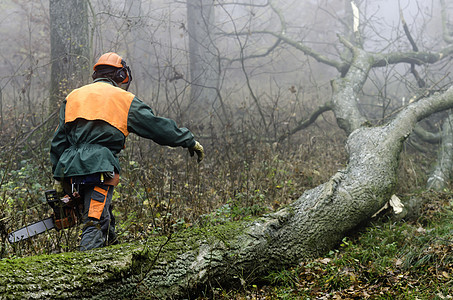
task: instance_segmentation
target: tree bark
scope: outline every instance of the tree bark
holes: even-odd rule
[[[177,299],[207,293],[215,286],[225,287],[246,282],[272,270],[295,264],[307,258],[317,256],[337,245],[348,232],[366,221],[387,202],[393,193],[397,180],[398,162],[403,143],[413,129],[417,122],[433,113],[453,107],[453,87],[442,94],[437,94],[408,105],[391,123],[378,127],[361,127],[351,133],[348,139],[349,162],[346,168],[337,172],[329,181],[305,193],[291,205],[277,212],[262,217],[254,221],[226,224],[213,227],[195,227],[176,233],[171,236],[151,239],[144,244],[129,244],[82,252],[4,260],[0,261],[0,299],[17,298],[81,298],[86,297],[101,298],[105,297],[116,298]]]
[[[362,89],[364,84],[367,79],[372,66],[373,57],[363,50],[359,48],[351,47],[353,54],[351,61],[351,64],[345,76],[340,77],[332,81],[333,93],[332,100],[334,113],[338,124],[348,135],[360,126],[367,121],[361,113],[358,106],[358,95]]]
[[[68,92],[82,84],[87,84],[90,73],[89,42],[88,27],[88,11],[87,0],[50,0],[49,4],[50,22],[51,56],[51,67],[50,106],[51,111],[55,110]]]
[[[450,182],[453,164],[453,132],[452,128],[453,124],[453,114],[448,114],[450,115],[446,118],[442,127],[442,141],[439,150],[438,156],[435,167],[433,171],[427,181],[427,188],[432,189],[436,191],[442,191],[448,184]]]
[[[191,83],[189,112],[197,112],[198,116],[202,112],[209,112],[211,107],[214,105],[218,96],[220,70],[219,63],[218,51],[215,46],[215,29],[214,22],[215,18],[213,1],[207,0],[194,0],[192,1],[187,1],[187,19],[189,39],[190,80]]]

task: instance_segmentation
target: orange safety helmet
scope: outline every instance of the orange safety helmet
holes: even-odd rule
[[[96,68],[99,66],[111,66],[117,68],[112,78],[115,82],[127,84],[126,91],[129,86],[130,82],[132,81],[132,77],[130,68],[126,64],[122,57],[117,54],[113,52],[109,52],[100,56],[100,57],[96,63],[93,67],[94,72],[96,73]],[[93,76],[94,78],[94,73]]]

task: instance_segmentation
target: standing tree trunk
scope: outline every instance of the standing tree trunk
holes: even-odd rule
[[[450,113],[448,117],[446,118],[442,127],[442,141],[439,150],[438,156],[435,167],[433,171],[427,181],[427,188],[432,189],[438,191],[442,191],[448,184],[450,182],[453,164],[453,115]]]
[[[58,107],[60,102],[70,90],[88,81],[90,70],[88,22],[88,9],[87,0],[50,0],[49,4],[50,18],[51,59],[51,74],[50,101],[49,106],[52,112]]]
[[[191,83],[189,112],[209,112],[215,103],[218,96],[220,70],[219,65],[219,57],[214,38],[215,34],[214,23],[215,18],[213,0],[193,0],[187,2],[187,17],[189,40],[190,78]]]

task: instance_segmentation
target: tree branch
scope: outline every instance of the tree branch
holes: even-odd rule
[[[316,51],[302,43],[289,38],[284,34],[278,34],[273,32],[265,31],[257,31],[253,33],[269,34],[281,39],[282,41],[298,50],[302,51],[304,54],[309,56],[319,62],[335,68],[340,72],[345,68],[345,64],[339,62],[335,60],[329,58]]]
[[[400,16],[403,26],[404,31],[411,45],[414,52],[418,52],[419,50],[410,32],[406,22],[404,18],[402,10],[400,10]],[[426,85],[425,81],[421,78],[418,72],[415,68],[415,66],[413,62],[411,65],[411,72],[414,76],[416,80],[419,87],[422,88]]]
[[[263,53],[250,55],[234,59],[231,59],[229,62],[231,63],[244,60],[243,61],[251,59],[265,57],[267,56],[274,51],[281,42],[281,39],[277,39],[274,44],[270,47],[264,52]]]
[[[383,53],[377,53],[373,54],[375,58],[372,67],[383,67],[391,64],[406,63],[418,65],[427,64],[432,64],[437,62],[441,60],[447,56],[453,54],[453,44],[444,48],[437,52],[394,52],[385,54]]]
[[[424,128],[419,125],[418,125],[414,127],[414,133],[421,139],[426,142],[434,144],[442,141],[442,137],[441,133],[433,133],[424,129]]]
[[[268,54],[274,50],[282,41],[295,48],[302,51],[305,54],[313,58],[319,62],[333,67],[340,71],[345,69],[345,65],[337,61],[330,59],[327,57],[300,42],[298,42],[290,38],[286,34],[286,22],[282,13],[275,5],[274,1],[268,1],[271,8],[278,17],[280,21],[281,27],[279,33],[275,32],[266,30],[258,31],[252,31],[244,33],[235,32],[228,35],[234,35],[238,36],[245,35],[247,36],[251,34],[264,34],[273,36],[277,38],[277,40],[264,54],[260,54],[252,56],[242,57],[245,59],[264,56]]]
[[[317,108],[307,119],[299,121],[296,127],[295,127],[287,133],[284,134],[278,138],[278,141],[281,142],[285,140],[285,139],[301,130],[305,129],[306,128],[315,122],[318,117],[324,112],[332,110],[332,103],[328,102]]]

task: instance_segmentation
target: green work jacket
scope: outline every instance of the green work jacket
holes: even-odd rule
[[[160,144],[175,147],[180,146],[186,148],[194,146],[195,142],[193,134],[186,128],[178,128],[175,122],[171,119],[155,116],[151,108],[131,93],[124,91],[107,80],[98,80],[91,84],[87,85],[75,90],[68,95],[61,107],[59,117],[59,124],[55,132],[51,143],[50,156],[54,178],[58,180],[76,176],[81,176],[103,172],[117,172],[121,170],[118,157],[119,152],[124,148],[127,135],[131,132]]]

